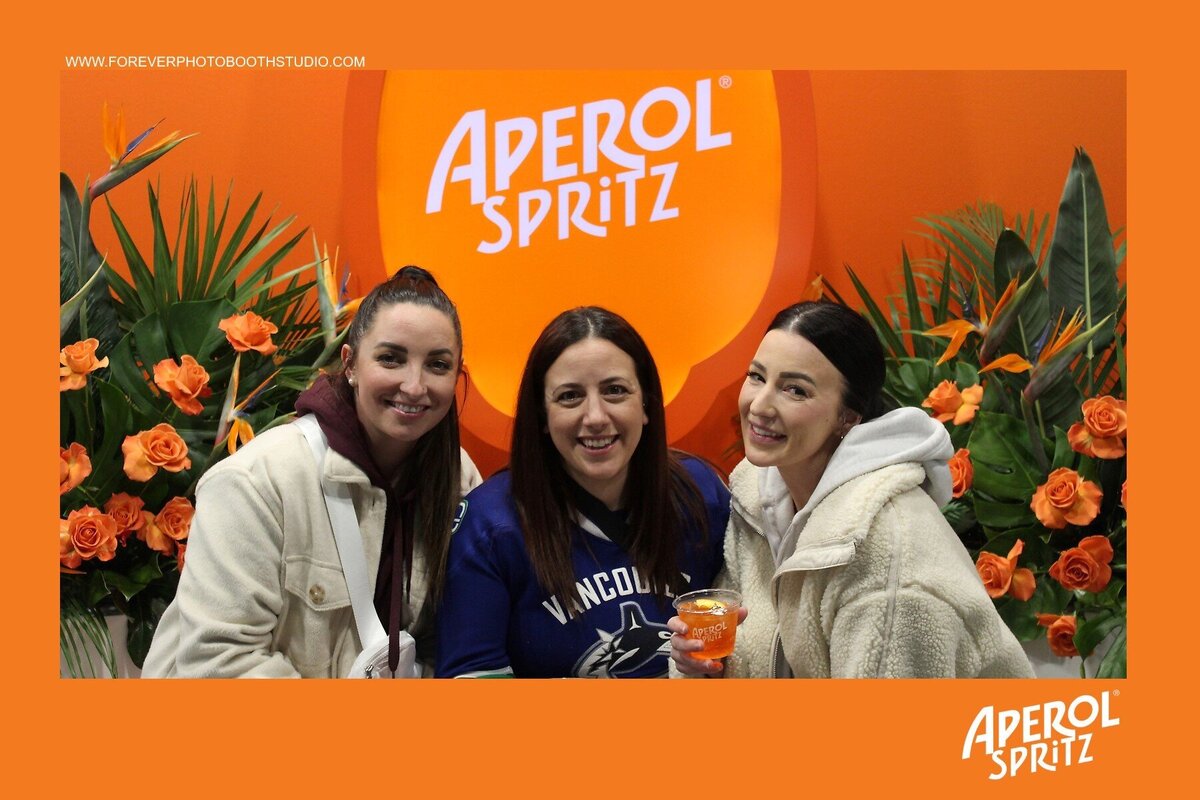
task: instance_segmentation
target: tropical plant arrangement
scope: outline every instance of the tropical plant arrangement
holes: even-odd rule
[[[1099,182],[1089,156],[1079,148],[1069,170],[1052,236],[1047,237],[1049,217],[1018,216],[1006,227],[1003,210],[987,203],[922,220],[925,236],[944,251],[944,257],[913,261],[902,253],[903,293],[878,304],[849,266],[848,275],[888,354],[886,394],[895,406],[922,406],[946,425],[957,452],[950,463],[955,497],[942,511],[975,559],[978,573],[1002,617],[1019,640],[1030,641],[1043,634],[1057,657],[1088,656],[1107,638],[1110,642],[1094,677],[1124,677],[1126,669],[1126,288],[1117,276],[1126,245],[1114,246]],[[834,288],[824,284],[823,291],[844,303]]]
[[[60,175],[60,646],[66,673],[75,676],[117,675],[115,652],[103,615],[115,613],[129,617],[127,647],[132,662],[140,668],[159,618],[172,598],[184,563],[196,484],[203,472],[259,432],[290,418],[295,397],[334,355],[353,304],[341,303],[335,285],[336,265],[318,252],[311,263],[282,272],[281,264],[306,233],[283,236],[294,220],[255,222],[261,194],[239,215],[230,213],[231,191],[220,202],[211,184],[204,202],[193,178],[184,188],[175,229],[169,233],[156,187],[147,185],[153,243],[138,247],[107,193],[190,137],[174,133],[138,155],[133,155],[149,130],[126,144],[122,114],[111,117],[104,106],[104,132],[111,167],[97,182],[85,182],[81,195],[66,174]],[[90,231],[91,206],[102,195],[130,277],[126,278],[95,250]]]

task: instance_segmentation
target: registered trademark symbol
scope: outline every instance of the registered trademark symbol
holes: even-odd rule
[[[727,75],[722,75],[719,79],[718,83],[721,88],[726,89],[732,85],[733,81],[731,77]]]
[[[1120,696],[1120,690],[1114,690],[1113,689],[1112,693],[1113,697]]]

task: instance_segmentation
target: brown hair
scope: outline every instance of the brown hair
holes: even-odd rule
[[[632,358],[644,399],[647,421],[628,468],[630,544],[628,552],[636,568],[648,581],[652,591],[663,600],[668,591],[677,592],[685,587],[677,563],[685,525],[696,524],[707,538],[707,518],[701,494],[677,454],[668,450],[661,383],[656,365],[643,339],[625,319],[610,311],[596,307],[582,307],[563,312],[544,329],[530,351],[518,390],[511,454],[512,492],[523,528],[526,547],[540,585],[561,599],[572,617],[576,615],[574,599],[579,601],[571,555],[574,509],[561,457],[545,429],[547,418],[544,395],[545,374],[567,347],[588,338],[600,338],[612,343]]]
[[[461,465],[457,402],[451,404],[446,416],[431,430],[420,438],[406,461],[419,467],[416,498],[415,541],[422,545],[426,557],[429,599],[435,603],[441,595],[452,520],[461,495]],[[456,307],[429,272],[417,266],[405,266],[389,279],[373,288],[361,303],[346,335],[346,344],[351,348],[351,362],[357,357],[357,349],[379,310],[401,302],[427,306],[442,312],[452,323],[460,356],[457,368],[463,374],[461,325]],[[343,374],[337,382],[346,384]]]

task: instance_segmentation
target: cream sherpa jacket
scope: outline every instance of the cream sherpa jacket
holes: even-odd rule
[[[143,677],[344,677],[361,651],[347,587],[319,481],[348,484],[363,537],[371,594],[374,590],[384,532],[386,497],[355,464],[331,448],[319,468],[298,426],[284,425],[265,432],[205,473],[197,487],[197,506],[177,595],[162,616],[144,665]],[[403,624],[417,636],[421,633],[411,623],[431,628],[433,619],[424,620],[426,587],[423,549],[419,545],[414,552],[411,593]],[[478,470],[464,450],[461,454],[462,493],[481,483]]]
[[[809,502],[796,513],[777,469],[742,463],[731,473],[732,509],[725,541],[725,568],[718,583],[741,592],[751,614],[739,629],[735,653],[726,662],[727,677],[1033,677],[1032,669],[1020,645],[997,614],[964,547],[938,510],[951,496],[946,460],[953,451],[944,427],[919,410],[908,407],[854,427],[836,451]],[[781,538],[778,565],[765,534],[769,525]]]

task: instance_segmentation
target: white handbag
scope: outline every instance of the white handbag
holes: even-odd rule
[[[348,485],[326,481],[322,476],[321,487],[350,597],[355,622],[363,649],[354,662],[347,678],[419,678],[421,673],[416,661],[416,644],[412,635],[402,629],[399,633],[399,663],[394,674],[388,667],[389,638],[378,617],[370,596],[365,555],[361,536]],[[299,426],[312,451],[320,476],[328,442],[320,426],[312,415],[297,417],[293,423]]]

